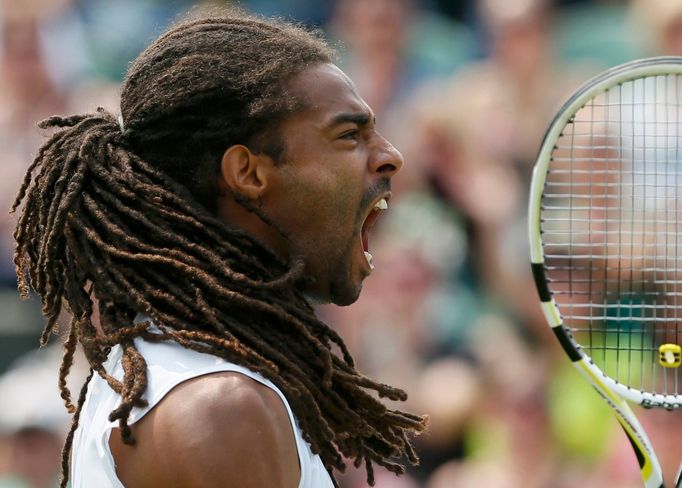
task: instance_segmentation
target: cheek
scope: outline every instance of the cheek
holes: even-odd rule
[[[313,245],[324,247],[329,245],[337,247],[345,245],[345,242],[355,230],[357,203],[348,193],[344,192],[338,186],[321,192],[310,192],[309,197],[307,218],[300,223],[305,229],[303,234],[308,234]]]
[[[301,228],[311,231],[313,221],[319,227],[335,229],[349,224],[355,219],[361,191],[359,182],[343,172],[332,172],[319,169],[322,164],[315,168],[292,176],[289,182],[289,195],[292,205],[292,210],[299,215],[298,223]]]
[[[358,212],[360,201],[362,197],[362,188],[356,179],[348,178],[337,178],[332,187],[325,190],[324,195],[319,197],[321,200],[325,201],[325,207],[321,214],[327,221],[327,226],[330,232],[341,239],[346,239],[357,230],[358,224]]]
[[[323,255],[330,258],[348,248],[353,237],[359,230],[358,211],[366,183],[363,179],[362,162],[354,154],[330,155],[321,150],[312,158],[313,154],[301,151],[298,159],[285,162],[280,168],[276,182],[278,193],[272,203],[274,208],[278,213],[278,222],[290,236],[293,245],[298,252],[305,254],[312,258],[317,255]]]

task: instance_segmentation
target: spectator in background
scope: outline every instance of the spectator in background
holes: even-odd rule
[[[518,0],[513,2],[483,0],[478,4],[481,23],[485,28],[489,57],[463,67],[449,79],[428,85],[414,98],[415,132],[410,149],[405,150],[407,158],[419,166],[424,177],[439,195],[463,216],[468,239],[472,272],[469,277],[475,288],[503,303],[511,313],[544,337],[550,338],[536,302],[535,291],[526,261],[517,257],[527,255],[525,220],[526,194],[535,157],[547,125],[562,100],[582,79],[579,72],[570,71],[554,58],[551,22],[553,12],[546,0]]]
[[[342,67],[357,79],[358,89],[379,114],[385,113],[393,104],[398,102],[416,86],[430,77],[449,74],[460,64],[471,59],[475,51],[474,39],[470,31],[463,26],[436,13],[424,11],[415,0],[337,0],[329,25],[329,31],[341,41],[345,50],[340,61]]]
[[[9,469],[6,475],[0,474],[0,488],[56,488],[57,475],[59,463],[59,455],[63,441],[62,436],[50,429],[28,426],[10,433],[6,441],[7,445]]]
[[[648,31],[650,43],[647,47],[652,55],[682,55],[682,2],[675,0],[633,0],[631,6],[631,13],[635,23],[642,24]]]
[[[14,271],[12,234],[14,229],[16,216],[8,213],[26,169],[42,140],[42,135],[36,126],[36,122],[64,109],[67,89],[65,85],[59,85],[45,51],[47,26],[71,7],[70,0],[3,0],[0,4],[0,224],[0,329],[0,374],[17,357],[29,348],[36,347],[42,321],[39,302],[32,300],[21,303],[16,294],[16,279]],[[70,45],[64,42],[59,47],[68,52]]]
[[[46,67],[40,43],[40,26],[43,19],[63,7],[64,2],[22,2],[18,0],[4,0],[0,14],[0,144],[2,148],[2,177],[0,181],[0,256],[0,283],[6,287],[13,287],[16,283],[12,261],[13,246],[12,241],[14,219],[8,212],[26,167],[32,158],[41,138],[35,127],[37,121],[63,109],[63,98],[54,85]]]
[[[60,398],[54,374],[61,360],[61,353],[58,347],[51,347],[39,352],[33,351],[23,356],[4,374],[0,376],[0,443],[4,444],[7,455],[6,465],[3,469],[0,456],[0,488],[56,488],[59,469],[60,451],[69,422],[69,418]],[[86,378],[79,362],[69,383],[76,384]]]

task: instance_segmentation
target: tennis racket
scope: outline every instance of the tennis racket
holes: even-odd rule
[[[682,57],[661,57],[635,61],[612,69],[588,81],[563,106],[546,132],[533,173],[529,204],[529,233],[532,269],[545,317],[572,363],[613,409],[635,452],[646,488],[664,487],[662,470],[648,437],[626,401],[649,408],[681,409],[680,383],[682,333]],[[682,486],[678,473],[675,486]]]

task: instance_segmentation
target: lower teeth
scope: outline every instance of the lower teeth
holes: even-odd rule
[[[372,259],[373,259],[372,255],[369,252],[365,251],[364,250],[364,255],[371,269],[374,269],[374,265],[372,263]]]

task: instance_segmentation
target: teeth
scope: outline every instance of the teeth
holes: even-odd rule
[[[374,269],[374,265],[372,264],[372,260],[373,258],[370,252],[364,251],[364,255],[371,269]]]
[[[381,210],[385,210],[389,207],[385,198],[382,198],[382,199],[378,201],[374,208]]]

